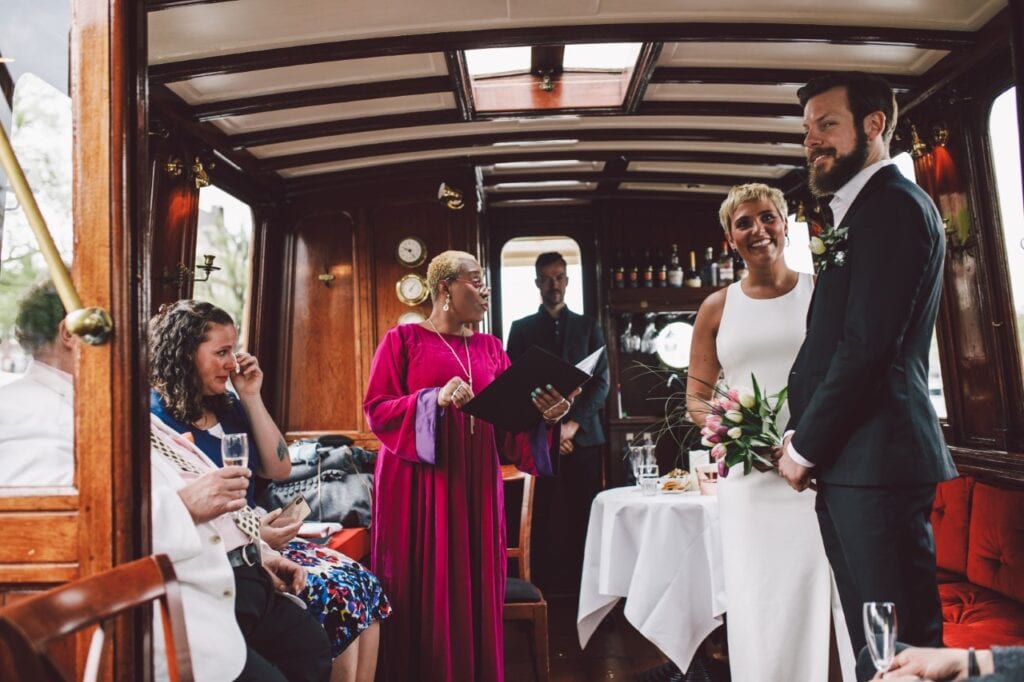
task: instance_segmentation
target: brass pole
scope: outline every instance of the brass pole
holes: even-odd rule
[[[67,268],[61,257],[15,154],[5,130],[0,125],[0,162],[11,183],[12,187],[34,233],[55,288],[68,315],[66,321],[69,331],[79,336],[92,345],[102,344],[108,339],[112,331],[112,320],[107,312],[98,308],[83,308],[81,300],[74,286]]]

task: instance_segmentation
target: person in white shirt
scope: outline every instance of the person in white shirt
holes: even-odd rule
[[[72,377],[75,339],[65,327],[65,310],[52,284],[48,280],[31,289],[20,303],[16,319],[16,337],[21,346],[32,355],[33,359],[22,377],[0,388],[0,486],[72,486],[74,477],[73,425],[74,421]]]

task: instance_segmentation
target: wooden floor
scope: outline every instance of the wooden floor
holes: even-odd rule
[[[576,600],[574,596],[549,596],[549,637],[551,682],[587,682],[599,680],[639,680],[644,672],[668,661],[657,648],[636,631],[623,616],[621,604],[607,617],[591,639],[585,651],[580,650],[576,627]],[[507,682],[531,682],[535,679],[529,651],[527,630],[508,623],[505,636],[505,669]]]

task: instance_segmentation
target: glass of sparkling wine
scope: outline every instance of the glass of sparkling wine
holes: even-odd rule
[[[884,672],[889,669],[895,654],[895,645],[897,625],[897,619],[895,605],[891,602],[864,602],[863,607],[863,615],[864,627],[869,653],[878,672]]]
[[[247,434],[243,433],[234,433],[230,434],[224,434],[221,441],[221,448],[222,462],[224,466],[239,466],[246,467],[248,463],[249,451]]]

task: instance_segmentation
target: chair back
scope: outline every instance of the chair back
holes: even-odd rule
[[[519,531],[516,545],[507,547],[507,558],[516,560],[518,568],[518,577],[525,581],[530,582],[530,555],[533,500],[533,476],[517,469],[512,465],[503,465],[501,469],[503,482],[507,485],[510,481],[522,481],[522,502],[520,508]]]
[[[103,638],[105,621],[139,606],[158,600],[160,604],[169,676],[172,681],[191,682],[193,678],[180,590],[172,565],[167,556],[162,554],[147,557],[116,567],[106,572],[75,581],[19,601],[0,609],[0,670],[14,673],[10,679],[39,681],[54,680],[66,682],[66,678],[49,657],[48,648],[51,643],[93,625],[99,625],[90,647],[84,679],[94,681],[100,668],[99,658],[105,648]]]

